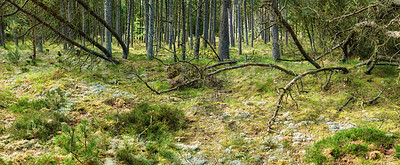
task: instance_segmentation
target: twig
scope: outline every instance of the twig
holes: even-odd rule
[[[346,102],[346,103],[339,108],[337,112],[341,112],[345,106],[346,107],[353,99],[354,101],[354,97],[352,95]]]
[[[331,71],[328,79],[326,83],[323,88],[323,89],[327,91],[329,89],[329,85],[333,72],[334,71]]]

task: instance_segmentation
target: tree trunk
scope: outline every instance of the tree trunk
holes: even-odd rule
[[[112,0],[105,0],[104,3],[104,14],[105,20],[108,25],[111,25],[112,23]],[[111,58],[112,56],[112,36],[110,31],[106,28],[104,28],[105,30],[105,39],[106,49],[110,52]]]
[[[212,36],[211,35],[214,47],[216,47],[216,37],[215,33],[216,29],[216,20],[217,22],[216,17],[217,13],[216,15],[217,5],[217,0],[213,0],[213,20],[212,25],[213,23]]]
[[[121,0],[117,0],[116,9],[116,14],[115,18],[116,16],[115,20],[116,18],[115,25],[115,29],[118,35],[121,36],[120,22],[121,20],[120,21],[121,17]]]
[[[204,40],[208,40],[209,24],[209,0],[204,0],[204,19],[203,30],[203,34]],[[205,42],[207,41],[203,42],[203,47],[206,48],[207,48],[207,42]]]
[[[254,12],[253,8],[254,4],[254,0],[251,0],[251,47],[255,46],[253,45],[254,39],[254,15],[253,11]]]
[[[145,20],[145,31],[144,38],[146,46],[146,50],[148,50],[148,40],[149,36],[148,38],[149,34],[148,36],[149,30],[149,5],[148,0],[144,0],[144,8],[145,14],[144,18]]]
[[[60,2],[61,14],[64,19],[66,18],[66,17],[65,11],[66,13],[64,5],[64,0],[60,0]],[[64,24],[62,27],[62,31],[65,36],[67,36],[67,28]],[[63,42],[63,49],[66,50],[68,49],[68,46],[66,41],[64,39]]]
[[[182,58],[181,58],[184,62],[186,59],[186,54],[185,56],[186,48],[186,35],[185,20],[185,14],[186,16],[185,12],[186,8],[185,10],[186,3],[185,5],[185,0],[181,0],[182,6]]]
[[[170,51],[172,49],[172,45],[174,41],[173,42],[174,36],[173,32],[174,34],[173,20],[172,7],[173,9],[172,0],[169,0],[169,8],[168,6],[169,10],[169,47]]]
[[[247,15],[247,0],[244,0],[244,18],[245,28],[244,26],[245,32],[245,39],[247,47],[249,45],[248,38],[248,24],[247,20],[248,22]]]
[[[130,0],[129,2],[128,13],[128,22],[126,28],[127,29],[126,32],[127,37],[126,38],[126,44],[129,48],[130,36],[130,30],[132,18],[132,12],[134,0]],[[128,54],[123,54],[122,58],[125,59],[127,59],[128,58],[129,50],[128,48]]]
[[[82,30],[85,34],[86,32],[86,27],[85,14],[85,10],[82,6]],[[86,39],[82,38],[82,45],[85,46],[86,46],[85,40]]]
[[[280,59],[280,52],[278,40],[279,40],[278,25],[276,24],[270,28],[271,33],[272,47],[272,59],[275,60],[275,61]],[[277,19],[277,17],[275,13],[272,13],[271,15],[271,19],[272,21],[276,21]],[[276,1],[277,0],[273,0],[273,4],[276,9],[278,5]]]
[[[71,0],[67,0],[68,16],[68,21],[71,22],[72,22],[73,16],[72,11],[73,13],[73,9]],[[68,32],[69,38],[73,39],[74,41],[74,33],[72,29],[70,28],[68,28]],[[70,43],[70,45],[69,43],[70,50],[74,50],[74,45]]]
[[[193,25],[192,10],[192,0],[189,0],[189,14],[188,12],[189,16],[189,25],[190,31],[189,29],[190,37],[190,49],[193,50]]]
[[[154,55],[153,49],[153,45],[154,29],[155,10],[155,7],[154,0],[150,0],[149,9],[149,28],[148,43],[147,58],[148,60],[152,60]]]
[[[199,54],[200,40],[201,20],[201,16],[202,10],[201,12],[201,7],[197,9],[196,27],[196,30],[195,34],[196,40],[194,54],[194,58],[198,59],[199,58]],[[198,7],[202,2],[202,0],[198,0]]]
[[[242,27],[243,29],[242,25],[241,16],[241,9],[240,11],[241,2],[243,1],[239,0],[239,2],[237,4],[237,15],[238,29],[238,33],[239,33],[238,37],[238,41],[239,55],[242,55]]]
[[[229,32],[228,9],[230,5],[230,0],[222,0],[221,3],[220,25],[219,32],[219,39],[218,50],[219,60],[222,61],[225,59],[229,59],[230,58],[229,53]]]
[[[231,47],[235,47],[234,31],[233,22],[232,6],[229,3],[228,13],[229,11],[229,33],[230,43]],[[228,2],[231,3],[231,1]]]

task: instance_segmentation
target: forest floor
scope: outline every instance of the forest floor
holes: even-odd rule
[[[335,73],[323,72],[305,77],[291,92],[291,96],[284,97],[282,107],[272,127],[272,132],[267,132],[267,124],[275,110],[281,88],[291,81],[294,77],[274,69],[259,67],[249,67],[222,72],[211,80],[201,84],[158,95],[147,88],[126,65],[135,66],[141,78],[156,90],[165,90],[170,88],[170,83],[179,80],[167,78],[172,70],[156,60],[147,61],[144,48],[133,50],[124,65],[109,65],[105,68],[103,62],[91,65],[91,58],[72,56],[63,51],[58,57],[59,46],[48,46],[49,52],[39,53],[36,61],[29,60],[29,48],[21,46],[20,50],[21,58],[18,63],[12,63],[6,59],[8,51],[0,48],[0,164],[38,164],[113,163],[122,164],[135,162],[140,164],[311,164],[307,149],[313,144],[342,130],[353,128],[372,127],[386,132],[388,136],[397,137],[400,133],[400,87],[399,70],[395,67],[377,66],[371,75],[364,74],[366,67],[353,67],[359,61],[355,59],[343,64],[327,59],[322,62],[326,68],[340,66],[349,68],[349,74]],[[362,155],[341,154],[338,158],[332,159],[333,152],[329,150],[322,150],[331,164],[400,164],[396,147],[399,143],[397,139],[395,143],[383,149],[378,146]],[[269,45],[258,45],[254,48],[245,46],[244,50],[250,62],[271,63],[281,66],[296,73],[302,73],[313,69],[313,66],[305,62],[274,62],[270,60]],[[216,63],[211,60],[213,56],[211,50],[203,50],[203,59],[190,61],[199,66]],[[185,126],[175,123],[183,117],[172,113],[183,110]],[[158,58],[168,61],[172,57],[166,52],[160,52]],[[239,60],[243,56],[238,56],[236,50],[232,50],[232,58]],[[337,111],[351,97],[355,98],[339,112]],[[120,56],[122,50],[114,49],[114,56]],[[176,121],[162,118],[169,116],[176,117]],[[160,120],[155,113],[163,114]],[[55,114],[64,114],[66,118],[61,117]],[[286,59],[295,55],[284,55]],[[143,111],[132,111],[144,107]],[[166,109],[172,114],[162,113]],[[370,104],[364,101],[374,100]],[[194,70],[183,70],[188,73]],[[363,143],[362,140],[354,143]]]

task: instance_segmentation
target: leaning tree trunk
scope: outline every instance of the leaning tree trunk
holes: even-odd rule
[[[270,28],[271,33],[272,49],[272,59],[275,60],[275,61],[280,59],[279,43],[278,42],[279,38],[278,25],[276,24]],[[271,14],[271,19],[272,21],[276,21],[277,19],[276,14],[274,13]],[[277,9],[277,4],[276,0],[273,0],[273,4]]]
[[[209,24],[209,0],[204,0],[204,19],[203,30],[203,34],[204,40],[208,40]],[[203,47],[206,48],[207,48],[207,41],[203,42]]]
[[[149,28],[148,43],[147,58],[148,60],[152,60],[154,55],[153,48],[153,43],[154,31],[155,7],[154,0],[150,0],[149,9]]]
[[[105,0],[104,3],[104,14],[105,20],[108,25],[111,25],[112,23],[112,0]],[[110,52],[111,58],[112,56],[112,36],[110,31],[106,28],[104,28],[105,30],[105,39],[106,49]]]
[[[221,3],[221,11],[220,20],[219,37],[219,41],[218,50],[219,60],[222,61],[225,59],[229,59],[229,31],[228,10],[230,2],[230,0],[222,0]]]
[[[200,37],[201,15],[201,7],[197,9],[196,27],[196,30],[195,34],[196,40],[194,54],[194,58],[198,59],[199,57],[199,53],[200,41]],[[199,0],[198,3],[199,6],[202,2],[202,0]]]

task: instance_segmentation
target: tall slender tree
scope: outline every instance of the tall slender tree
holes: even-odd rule
[[[238,46],[239,52],[238,52],[240,56],[242,53],[242,30],[243,26],[242,28],[241,12],[240,7],[241,9],[241,4],[242,0],[240,0],[236,3],[237,5],[237,15],[238,31],[239,35],[238,36]]]
[[[201,24],[201,16],[202,10],[201,12],[201,7],[198,7],[197,9],[196,26],[196,30],[195,34],[196,36],[196,40],[194,54],[194,58],[198,59],[199,57],[200,42]],[[202,1],[203,0],[198,0],[198,6],[201,5]]]
[[[230,43],[231,47],[235,47],[234,29],[233,22],[233,16],[232,16],[233,14],[232,13],[233,9],[232,8],[231,1],[229,1],[229,6],[228,10],[229,14],[229,33]]]
[[[222,61],[225,59],[229,59],[230,58],[229,53],[229,36],[228,9],[230,5],[230,0],[221,0],[221,7],[220,22],[219,35],[219,39],[218,50],[219,60]]]
[[[155,14],[155,5],[154,0],[150,0],[149,9],[149,26],[148,43],[147,58],[148,60],[152,60],[154,55],[153,44],[154,34],[154,30]]]
[[[204,18],[203,29],[203,34],[204,40],[208,40],[209,24],[209,0],[204,0],[204,16],[203,20]],[[203,42],[204,48],[207,48],[207,42],[205,42],[207,41]]]
[[[129,44],[131,35],[130,31],[132,20],[132,16],[133,12],[132,12],[134,4],[134,0],[129,0],[128,5],[129,3],[128,10],[128,22],[126,28],[127,29],[126,32],[127,37],[126,38],[126,44],[129,48]],[[127,59],[128,58],[129,50],[128,48],[128,54],[126,54],[124,53],[122,57],[123,59]]]
[[[186,15],[185,12],[186,8],[185,10],[186,3],[185,5],[185,0],[181,0],[182,6],[181,5],[182,11],[182,54],[181,58],[184,62],[186,59],[186,35],[185,20],[186,17],[184,16]]]
[[[247,47],[249,45],[248,38],[248,26],[247,11],[247,0],[244,0],[244,20],[245,28],[244,26],[245,32],[245,39]]]
[[[255,46],[253,45],[254,43],[254,8],[253,10],[254,4],[254,0],[251,0],[251,26],[250,24],[251,28],[251,47]]]
[[[279,60],[280,58],[280,52],[278,40],[279,40],[279,36],[278,25],[276,24],[270,28],[271,33],[272,49],[272,59],[275,60]],[[276,21],[277,16],[276,15],[273,11],[271,15],[271,20],[274,21]],[[277,8],[278,5],[276,0],[272,0],[274,6]]]
[[[64,19],[66,18],[66,14],[64,13],[66,13],[64,4],[64,0],[60,0],[60,2],[61,14]],[[64,25],[62,25],[62,31],[65,36],[67,36],[67,27]],[[63,40],[63,49],[66,50],[68,49],[67,41]]]
[[[112,23],[112,0],[104,0],[104,17],[106,22],[110,27]],[[111,36],[112,38],[111,32],[106,28],[104,28],[105,32],[105,40],[106,48],[109,52],[111,56],[112,54],[112,41]]]

